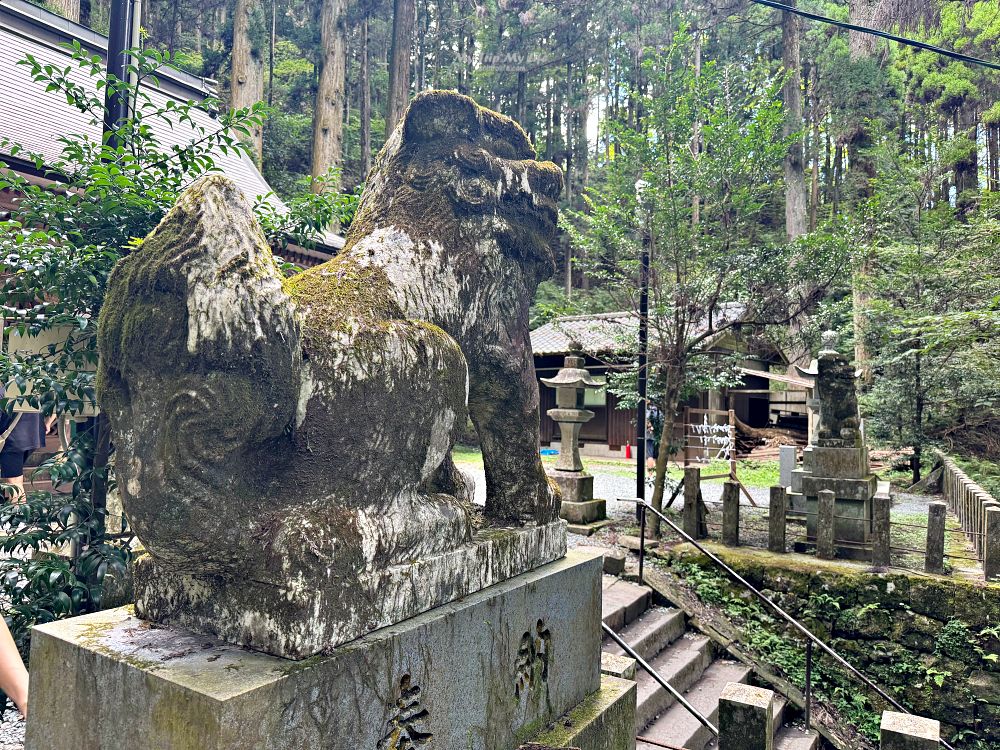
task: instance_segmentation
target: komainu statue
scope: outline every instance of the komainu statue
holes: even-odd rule
[[[856,378],[855,369],[846,356],[837,351],[838,335],[833,331],[825,331],[822,336],[823,347],[818,356],[816,381],[817,393],[820,404],[820,420],[816,444],[831,447],[856,447],[862,444],[860,415],[855,384]]]
[[[295,276],[283,278],[246,201],[235,186],[220,175],[203,178],[187,190],[153,233],[113,272],[100,321],[99,398],[113,425],[118,477],[127,517],[151,556],[136,572],[137,613],[146,619],[178,624],[277,655],[300,659],[561,557],[566,535],[538,456],[538,395],[528,334],[528,308],[538,283],[553,273],[552,244],[562,179],[555,164],[538,162],[520,126],[456,93],[431,92],[418,96],[376,160],[341,256]],[[450,460],[453,441],[469,414],[481,438],[487,482],[486,509],[474,507],[465,479]]]

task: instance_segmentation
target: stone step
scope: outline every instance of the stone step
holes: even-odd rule
[[[710,639],[704,636],[688,632],[676,640],[652,659],[649,663],[658,674],[677,691],[682,693],[696,683],[712,661],[712,645]],[[637,668],[636,676],[637,690],[636,729],[640,730],[674,702],[674,697],[657,683],[644,669]]]
[[[637,734],[675,747],[690,750],[703,750],[714,739],[714,735],[680,704],[676,702]],[[752,671],[742,663],[716,660],[704,672],[702,676],[684,695],[688,702],[712,723],[717,725],[718,719],[719,699],[726,685],[733,682],[745,682]],[[637,742],[637,750],[657,750],[656,746],[649,743]]]
[[[649,606],[651,599],[651,589],[620,580],[612,576],[605,576],[603,586],[602,617],[604,623],[617,632],[622,630],[624,626],[636,620]]]
[[[775,750],[817,750],[819,746],[819,735],[816,731],[806,732],[802,727],[791,726],[787,727],[783,727],[780,732],[776,735],[774,746]]]
[[[686,626],[686,619],[683,611],[675,608],[654,607],[643,613],[638,619],[627,625],[619,632],[620,637],[644,659],[648,662],[665,647],[684,634]],[[609,638],[605,638],[602,648],[603,651],[619,656],[626,655],[625,650]]]
[[[772,725],[772,730],[776,738],[783,726],[785,715],[785,711],[788,701],[782,694],[775,693],[774,711]]]

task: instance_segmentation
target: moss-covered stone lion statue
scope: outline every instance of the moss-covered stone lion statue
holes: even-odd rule
[[[528,309],[538,283],[553,272],[551,249],[562,182],[557,166],[539,162],[519,125],[455,93],[428,92],[417,97],[388,141],[371,172],[342,254],[322,265],[284,279],[241,192],[223,176],[208,176],[192,186],[138,250],[121,262],[112,275],[100,322],[99,398],[113,425],[117,473],[127,517],[152,557],[137,569],[137,612],[148,619],[181,624],[281,656],[303,657],[557,558],[566,546],[557,500],[538,458],[538,396],[528,332]],[[477,509],[449,454],[468,413],[481,439],[487,482],[486,509]]]

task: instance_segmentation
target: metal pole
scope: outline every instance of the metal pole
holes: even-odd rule
[[[637,182],[636,187],[642,214],[642,243],[640,255],[638,352],[637,358],[638,400],[636,425],[637,455],[637,468],[636,472],[637,486],[637,497],[645,499],[645,466],[646,458],[645,443],[647,412],[647,384],[649,281],[651,233],[648,210],[642,205],[641,192],[645,185],[641,182]]]
[[[646,508],[644,503],[637,506],[640,517],[640,537],[638,581],[639,585],[643,585],[644,561],[645,536],[646,530]]]
[[[805,729],[807,733],[811,728],[811,682],[812,672],[813,642],[807,639],[806,646],[806,664],[805,668],[806,672],[805,679]]]
[[[128,69],[129,57],[126,53],[131,43],[130,0],[112,0],[111,9],[108,47],[107,68],[108,76],[117,79],[117,85],[106,87],[103,133],[109,146],[114,150],[121,145],[117,133],[118,129],[128,117],[128,97],[119,87],[128,81]]]

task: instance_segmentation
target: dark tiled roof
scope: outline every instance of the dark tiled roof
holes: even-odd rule
[[[636,312],[623,311],[606,313],[561,317],[555,319],[531,332],[532,353],[539,356],[569,353],[571,341],[578,342],[586,353],[600,355],[633,350],[637,343],[639,317]],[[737,319],[744,314],[745,306],[741,303],[725,303],[719,307],[715,319],[716,325]],[[698,335],[707,330],[708,320],[703,320],[691,334]]]
[[[21,0],[0,0],[0,135],[51,161],[60,156],[63,147],[58,138],[70,135],[83,135],[95,141],[101,139],[101,128],[87,115],[70,106],[60,94],[43,90],[45,85],[31,80],[27,67],[16,64],[30,54],[44,64],[52,64],[64,68],[70,64],[69,52],[58,45],[77,39],[89,51],[106,57],[107,39],[86,28]],[[244,154],[216,153],[214,157],[218,168],[238,185],[251,202],[271,193],[267,200],[283,211],[284,203],[275,196],[252,160]],[[163,71],[157,87],[144,86],[154,105],[161,106],[171,99],[187,99],[198,101],[213,93],[212,82],[183,72],[170,69]],[[195,137],[195,131],[186,123],[177,123],[174,128],[163,127],[155,133],[165,147],[185,145]],[[217,120],[206,110],[195,110],[195,123],[209,131],[218,128]],[[343,239],[332,233],[325,233],[321,243],[334,248],[343,247]],[[86,86],[91,81],[86,75],[70,76]],[[10,156],[0,146],[0,159]]]

